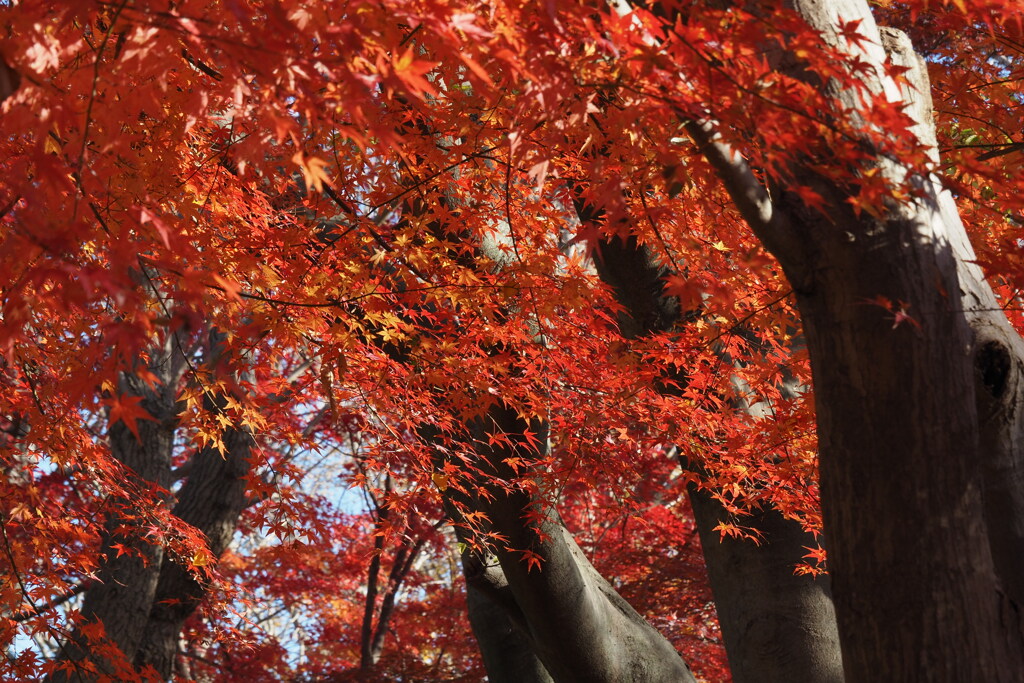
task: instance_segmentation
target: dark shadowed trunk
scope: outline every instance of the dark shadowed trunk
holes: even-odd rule
[[[521,620],[517,624],[511,615],[517,613],[515,605],[502,604],[496,596],[492,597],[497,590],[507,586],[502,577],[492,577],[486,580],[471,579],[484,570],[479,561],[469,561],[475,566],[463,568],[467,578],[467,597],[468,617],[491,683],[549,683],[553,680],[534,652],[531,640],[526,634],[527,630]],[[480,585],[488,585],[493,587],[489,595]],[[471,556],[472,552],[466,552],[464,556]]]
[[[477,548],[469,549],[462,556],[467,583],[475,593],[470,604],[474,632],[481,641],[489,676],[494,681],[577,681],[618,683],[650,681],[694,681],[691,672],[671,644],[652,627],[595,570],[553,512],[532,494],[517,487],[510,492],[488,485],[483,496],[452,493],[462,506],[486,514],[486,531],[500,534],[506,543],[492,549],[493,555]],[[505,462],[509,457],[532,458],[538,454],[523,433],[531,431],[545,444],[544,424],[527,422],[501,403],[494,405],[485,416],[467,424],[469,436],[486,472],[512,483],[517,476]],[[526,562],[525,550],[541,562],[539,567]]]
[[[825,192],[827,205],[820,213],[806,209],[795,196],[776,186],[769,195],[739,157],[715,138],[712,123],[687,125],[758,236],[779,259],[796,291],[810,352],[817,408],[823,513],[846,676],[849,681],[1024,681],[1024,647],[1018,607],[1006,592],[1019,591],[1021,552],[1017,409],[1020,364],[1017,339],[999,315],[980,311],[994,301],[975,266],[971,249],[951,197],[935,178],[878,155],[876,167],[894,181],[916,184],[923,196],[878,207],[881,218],[855,215],[847,201],[857,190],[825,180],[812,168],[793,168],[793,175]],[[929,93],[924,66],[901,33],[878,30],[865,2],[795,3],[810,25],[832,37],[838,18],[861,21],[858,29],[873,46],[849,50],[882,75],[882,40],[897,63],[909,64],[917,93]],[[912,103],[921,141],[934,147],[929,99],[904,90],[901,97]],[[880,297],[903,303],[913,320],[900,320],[882,306],[864,304]],[[874,92],[900,90],[880,75],[869,82]],[[856,104],[854,93],[838,93],[847,106]]]
[[[707,493],[690,486],[688,495],[694,512],[733,678],[736,683],[801,681],[826,683],[842,681],[842,669],[837,631],[828,578],[794,574],[796,566],[805,560],[806,549],[817,543],[796,521],[783,519],[775,510],[763,510],[744,520],[744,525],[758,531],[761,543],[736,539],[723,539],[714,527],[730,518],[726,510]],[[631,238],[608,238],[601,242],[596,261],[600,276],[613,290],[625,310],[620,317],[620,328],[626,337],[637,337],[671,329],[683,319],[677,300],[664,294],[663,282],[668,272],[647,249]],[[582,223],[596,221],[598,209],[580,203],[577,207]]]
[[[86,592],[82,612],[84,621],[103,623],[107,641],[101,643],[89,641],[78,631],[62,646],[64,670],[53,675],[51,681],[121,680],[133,677],[136,671],[151,665],[164,680],[171,677],[178,639],[185,621],[207,594],[207,584],[186,567],[187,559],[171,557],[165,552],[162,539],[148,538],[145,528],[153,522],[134,508],[139,500],[153,500],[146,493],[154,484],[168,491],[173,479],[171,460],[178,410],[176,395],[179,381],[187,366],[178,341],[170,337],[161,352],[151,351],[149,369],[161,382],[153,388],[134,375],[122,376],[122,394],[142,397],[141,404],[155,419],[137,421],[138,439],[121,420],[109,426],[110,449],[142,493],[134,500],[117,500],[113,506],[126,512],[114,514],[107,524],[98,582]],[[200,531],[206,538],[211,557],[218,558],[229,544],[241,513],[247,503],[245,492],[251,461],[252,436],[248,429],[233,426],[223,432],[224,453],[211,446],[198,451],[190,463],[188,477],[177,495],[172,514]],[[212,368],[222,360],[224,336],[213,331],[207,365]],[[109,645],[117,646],[127,661],[122,663],[100,651]],[[223,405],[207,396],[207,410],[223,410]],[[141,554],[117,554],[121,544]]]
[[[748,681],[820,681],[841,682],[843,678],[837,630],[828,574],[817,577],[796,574],[794,570],[817,540],[775,510],[763,510],[743,519],[743,524],[759,533],[759,542],[722,536],[715,528],[720,523],[730,521],[726,510],[707,493],[690,486],[689,497],[697,524],[733,679],[737,683]]]

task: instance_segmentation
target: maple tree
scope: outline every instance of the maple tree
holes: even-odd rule
[[[55,680],[159,679],[480,680],[680,680],[766,680],[1017,680],[1024,665],[1020,455],[1022,362],[1020,207],[1021,8],[1012,2],[923,2],[577,3],[129,0],[118,2],[5,3],[0,85],[4,129],[0,202],[3,592],[4,675]],[[725,670],[698,549],[702,548],[732,673]],[[347,508],[328,499],[344,489],[364,492],[365,502]],[[329,487],[313,483],[327,461]]]

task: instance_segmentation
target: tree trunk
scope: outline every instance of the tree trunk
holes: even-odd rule
[[[493,549],[499,566],[489,565],[474,547],[463,551],[463,567],[472,600],[470,618],[484,654],[489,677],[492,681],[618,683],[638,683],[652,681],[694,682],[693,675],[674,647],[639,615],[590,564],[571,536],[543,501],[518,487],[508,492],[492,482],[482,482],[483,495],[469,496],[449,490],[445,500],[450,518],[459,520],[455,498],[466,508],[485,513],[488,531],[500,535],[504,545]],[[499,401],[482,417],[466,423],[470,444],[484,463],[480,466],[497,479],[511,483],[523,479],[504,462],[511,456],[528,460],[538,455],[523,434],[529,429],[540,440],[541,448],[546,448],[546,423],[528,423]],[[510,263],[512,241],[506,224],[481,244],[478,250],[500,268]],[[434,222],[429,229],[442,236],[448,227]],[[395,360],[406,360],[399,349],[387,350]],[[529,551],[541,566],[529,564],[522,551]],[[436,437],[423,428],[419,436],[429,442]],[[508,642],[497,642],[505,634],[514,634]],[[466,547],[472,539],[462,536],[459,541]],[[466,255],[455,257],[466,263]]]
[[[1009,322],[976,261],[976,257],[960,219],[952,195],[935,187],[933,205],[925,208],[931,213],[930,220],[950,226],[949,233],[961,288],[961,308],[970,327],[976,403],[979,418],[980,450],[985,456],[982,462],[982,486],[984,491],[985,519],[989,541],[1001,588],[1019,609],[1024,603],[1024,342]],[[921,138],[933,151],[937,147],[932,122],[932,105],[925,63],[913,52],[913,48],[905,33],[882,27],[880,33],[889,57],[895,63],[909,68],[915,88],[903,94],[912,105]]]
[[[855,190],[826,181],[809,168],[792,168],[793,176],[826,189],[828,206],[819,213],[809,210],[783,188],[773,188],[770,198],[742,161],[715,139],[709,123],[687,125],[757,234],[781,262],[796,292],[810,352],[818,416],[822,501],[834,595],[847,680],[903,681],[1024,681],[1024,645],[1017,608],[1005,594],[996,572],[1019,562],[1018,493],[1003,484],[982,500],[986,471],[1009,465],[1012,455],[986,453],[984,443],[1016,441],[993,433],[976,406],[975,395],[1005,396],[1002,368],[1020,367],[974,346],[973,314],[964,310],[974,292],[987,289],[968,264],[970,246],[950,197],[935,178],[918,175],[879,155],[876,166],[896,182],[917,182],[925,197],[879,207],[882,219],[855,215],[847,201]],[[857,29],[872,45],[856,55],[882,73],[881,36],[865,3],[858,0],[817,3],[798,1],[796,7],[812,26],[834,39],[837,19],[861,22]],[[918,92],[929,92],[923,65],[908,52],[910,42],[889,30],[886,42],[897,58],[914,65]],[[892,302],[904,302],[913,322],[897,319],[882,306],[865,304],[882,296]],[[880,76],[868,84],[874,92],[900,92]],[[1010,524],[987,517],[985,507],[1016,515]],[[918,122],[930,122],[930,109],[916,101]],[[976,376],[994,380],[976,393]],[[852,92],[835,96],[854,105]]]
[[[729,517],[724,508],[706,493],[690,486],[689,496],[699,533],[734,683],[800,681],[810,683],[834,683],[842,680],[842,668],[835,614],[827,576],[795,575],[795,567],[804,560],[805,547],[813,547],[816,542],[797,522],[785,519],[773,510],[762,511],[743,522],[760,533],[761,543],[723,538],[714,528]],[[625,309],[620,318],[620,329],[626,337],[639,337],[671,329],[683,318],[677,300],[664,294],[664,277],[670,274],[635,237],[604,239],[598,250],[597,269]],[[595,208],[578,203],[577,210],[582,222],[596,220]]]
[[[530,640],[521,624],[516,624],[509,613],[509,606],[500,604],[474,581],[468,578],[474,575],[473,570],[465,570],[467,578],[467,597],[468,617],[481,654],[490,683],[551,683],[552,679],[535,653]]]
[[[974,404],[973,368],[966,353],[971,335],[963,316],[951,313],[945,299],[931,281],[922,282],[917,267],[909,268],[899,241],[913,242],[914,236],[889,223],[885,234],[863,240],[862,249],[829,250],[827,273],[815,282],[814,292],[799,296],[812,363],[818,419],[823,510],[846,667],[851,680],[860,680],[884,661],[890,680],[1020,680],[1022,665],[1019,628],[1007,629],[1002,621],[1013,613],[1000,599],[983,519],[978,418]],[[958,291],[956,268],[947,249],[920,246],[913,260],[942,277],[945,291]],[[862,304],[880,294],[911,303],[921,329],[908,324],[894,330],[884,310]],[[917,653],[895,661],[891,653]]]
[[[466,585],[467,616],[490,683],[552,683],[552,678],[535,652],[528,625],[508,586],[508,582],[496,558],[485,550],[475,546],[473,534],[466,525],[462,511],[474,507],[478,500],[449,487],[442,498],[446,517],[454,522],[454,531],[458,544],[463,575]],[[424,442],[439,444],[439,434],[430,428],[420,428],[419,435]],[[443,465],[443,460],[439,457],[435,464],[439,467]]]
[[[697,524],[717,611],[734,683],[759,681],[784,683],[795,681],[840,683],[843,679],[835,612],[832,602],[829,576],[797,575],[794,570],[803,561],[808,547],[814,547],[816,540],[792,520],[785,519],[776,510],[763,510],[743,520],[744,525],[756,530],[760,539],[758,543],[745,539],[723,538],[714,527],[730,518],[724,508],[707,493],[690,486],[689,497]]]
[[[206,595],[207,586],[185,567],[182,559],[167,556],[161,539],[146,539],[146,521],[132,518],[139,499],[113,501],[114,510],[125,510],[108,520],[98,583],[87,591],[81,614],[86,622],[101,622],[107,637],[103,643],[87,640],[80,629],[62,647],[63,670],[50,677],[54,682],[128,679],[147,666],[152,666],[164,680],[171,676],[177,642],[185,621]],[[134,374],[122,376],[122,394],[143,397],[142,405],[155,419],[137,421],[138,440],[122,421],[110,425],[109,435],[112,454],[132,474],[133,482],[145,491],[153,484],[168,490],[172,482],[171,460],[178,409],[176,398],[177,384],[186,366],[176,340],[168,338],[162,350],[152,350],[149,368],[161,381],[154,389]],[[224,435],[225,454],[210,446],[195,454],[189,476],[179,492],[172,514],[205,534],[212,558],[219,557],[230,541],[246,503],[246,478],[251,465],[252,434],[245,428],[228,428]],[[214,367],[223,352],[223,335],[213,332],[207,365]],[[122,661],[99,650],[109,644],[117,647],[125,657]],[[118,554],[117,544],[128,546],[142,555]],[[223,409],[210,399],[206,408],[212,411]]]
[[[462,501],[487,516],[489,531],[502,535],[506,544],[494,550],[499,567],[489,565],[483,560],[467,562],[466,580],[506,613],[507,622],[491,617],[488,624],[479,619],[476,626],[500,630],[512,625],[527,642],[552,679],[561,682],[616,683],[656,681],[693,682],[692,674],[672,645],[642,618],[589,563],[568,532],[534,496],[518,488],[508,492],[493,487],[489,494]],[[493,474],[511,482],[516,477],[504,462],[506,458],[535,456],[523,432],[543,432],[543,425],[527,423],[506,406],[497,403],[485,416],[467,425],[477,451]],[[538,681],[544,681],[542,670],[527,658],[518,643],[509,648],[493,648],[491,662],[501,665],[522,666]],[[540,562],[540,567],[529,565],[522,551],[530,551]],[[496,680],[514,680],[512,671],[496,671]],[[542,445],[547,435],[539,433]]]
[[[84,629],[78,628],[62,646],[61,669],[47,679],[54,682],[104,680],[123,678],[130,673],[129,663],[138,646],[155,592],[164,551],[161,539],[148,537],[146,528],[151,523],[137,507],[139,498],[110,500],[112,512],[106,522],[96,583],[87,591],[81,612],[85,624],[97,622],[103,625],[106,640],[101,643],[87,636]],[[119,389],[124,396],[143,398],[141,404],[154,419],[137,421],[138,438],[121,420],[110,425],[108,434],[112,456],[124,466],[129,487],[138,486],[144,499],[154,484],[166,490],[171,484],[171,460],[176,412],[172,387],[176,382],[171,368],[170,356],[153,351],[149,369],[162,379],[162,385],[153,389],[136,375],[123,374]],[[124,660],[102,650],[108,644],[123,652]]]
[[[232,427],[224,435],[225,454],[221,454],[216,448],[208,447],[196,454],[190,475],[180,490],[173,512],[178,518],[202,532],[206,538],[209,551],[213,558],[219,558],[227,547],[236,529],[239,518],[247,503],[246,494],[247,478],[251,465],[251,447],[254,439],[248,429]],[[164,680],[171,676],[179,637],[185,622],[206,596],[208,586],[185,566],[180,558],[164,557],[147,621],[140,628],[140,643],[135,658],[136,667],[152,666]]]

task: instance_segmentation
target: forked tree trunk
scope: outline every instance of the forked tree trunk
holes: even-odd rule
[[[467,602],[468,616],[490,683],[552,683],[552,678],[534,652],[532,644],[522,624],[515,623],[510,615],[509,607],[498,602],[472,581],[467,580]],[[467,577],[474,575],[474,570],[467,569]]]
[[[497,567],[482,558],[464,557],[467,583],[479,592],[487,612],[478,614],[474,632],[490,640],[511,628],[516,633],[510,646],[486,640],[481,647],[491,655],[485,661],[490,665],[515,668],[487,672],[497,680],[545,681],[544,672],[555,682],[638,683],[649,681],[694,682],[693,676],[675,648],[639,615],[590,564],[571,536],[541,500],[518,488],[509,493],[492,485],[485,496],[460,496],[460,503],[486,515],[488,531],[499,534],[508,545],[494,549]],[[516,474],[504,462],[509,458],[531,458],[537,455],[523,434],[530,429],[545,443],[544,425],[528,423],[499,402],[483,417],[468,424],[468,432],[483,463],[492,475],[512,482]],[[522,551],[533,552],[542,565],[530,566]],[[533,678],[513,679],[520,670]],[[495,606],[504,613],[504,619],[496,616]],[[538,662],[527,655],[527,645]]]
[[[249,502],[246,493],[252,462],[253,435],[247,427],[233,423],[224,430],[222,438],[224,450],[208,445],[193,456],[187,478],[178,492],[172,514],[183,522],[195,528],[205,537],[207,549],[213,560],[219,559],[232,539],[240,517]],[[140,670],[151,666],[163,680],[172,676],[180,635],[186,621],[206,597],[209,585],[195,569],[191,570],[186,566],[187,558],[165,557],[159,567],[159,578],[134,657],[135,666]],[[214,372],[226,362],[226,333],[211,329],[206,366]],[[224,410],[227,400],[207,394],[204,400],[205,409],[215,414]]]
[[[225,450],[223,454],[213,447],[208,447],[197,453],[188,478],[180,490],[173,514],[200,531],[206,537],[208,549],[213,558],[219,558],[231,540],[242,512],[247,505],[246,490],[251,462],[252,435],[247,428],[230,428],[223,437]],[[146,622],[142,625],[139,646],[135,656],[135,664],[140,669],[151,665],[164,680],[171,676],[180,635],[186,621],[207,595],[209,585],[185,566],[182,559],[165,557],[162,562],[158,581]]]
[[[85,625],[100,622],[105,632],[105,642],[99,642],[87,636],[87,629],[78,628],[61,647],[60,668],[47,679],[56,683],[70,681],[119,680],[131,674],[130,661],[139,643],[156,588],[164,552],[161,540],[147,536],[146,511],[138,509],[137,500],[121,499],[110,502],[113,511],[106,522],[96,583],[86,592],[81,613]],[[143,398],[141,404],[155,419],[137,421],[138,438],[121,420],[109,426],[108,435],[112,456],[124,466],[129,486],[137,486],[144,495],[154,484],[165,489],[169,488],[175,417],[174,394],[166,388],[177,382],[171,375],[170,356],[154,350],[149,370],[165,381],[165,385],[152,388],[136,375],[123,374],[119,388],[123,395]],[[108,646],[120,651],[125,656],[121,659],[113,652],[103,652]]]
[[[84,621],[102,623],[107,637],[104,643],[89,641],[79,629],[62,647],[62,670],[47,679],[55,682],[125,680],[151,665],[164,680],[170,677],[183,623],[207,594],[207,585],[183,564],[184,559],[168,557],[160,539],[148,539],[142,522],[117,514],[108,521],[98,582],[86,592],[82,612]],[[176,388],[185,366],[176,342],[169,340],[162,351],[152,351],[149,369],[161,379],[155,388],[132,374],[122,378],[122,393],[143,397],[142,406],[156,419],[137,421],[138,439],[121,421],[110,426],[109,435],[112,455],[127,468],[136,484],[145,489],[154,484],[168,490],[172,482],[171,456],[177,419]],[[180,490],[172,514],[204,533],[211,556],[218,558],[229,544],[246,501],[245,492],[253,437],[247,428],[228,428],[223,435],[225,453],[209,446],[195,455],[188,478]],[[211,366],[219,362],[223,341],[222,335],[211,333]],[[117,544],[124,544],[142,555],[118,554]],[[123,653],[123,660],[102,651],[112,645]],[[138,501],[117,501],[122,508],[131,512]]]

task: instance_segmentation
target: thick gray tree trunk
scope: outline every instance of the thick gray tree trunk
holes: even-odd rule
[[[224,434],[225,453],[221,454],[216,448],[207,447],[196,455],[188,478],[180,490],[173,514],[202,532],[207,540],[208,549],[214,558],[219,558],[229,544],[237,526],[240,515],[247,505],[246,488],[251,462],[252,435],[246,428],[230,428]],[[177,559],[164,557],[146,622],[142,625],[135,663],[139,669],[151,665],[164,680],[171,676],[180,634],[185,622],[206,596],[209,587]]]
[[[181,559],[168,557],[160,540],[146,537],[145,524],[132,517],[137,500],[112,501],[114,512],[107,524],[97,583],[87,591],[81,612],[84,621],[102,623],[108,643],[122,652],[128,667],[119,670],[115,659],[99,654],[99,644],[88,641],[79,630],[62,646],[64,670],[50,677],[53,682],[125,679],[149,665],[163,678],[170,678],[182,625],[206,595],[207,586],[183,565]],[[168,339],[162,350],[150,352],[149,370],[161,380],[155,388],[133,375],[122,376],[121,392],[143,398],[141,405],[156,419],[137,421],[139,439],[120,421],[110,426],[109,436],[112,455],[125,466],[134,484],[145,490],[154,483],[167,491],[172,485],[171,457],[178,410],[176,395],[178,382],[186,366],[176,340]],[[245,491],[251,460],[252,434],[245,428],[228,428],[224,434],[225,454],[210,446],[194,456],[188,478],[179,491],[172,513],[204,534],[212,557],[219,557],[228,545],[247,502]],[[212,332],[210,366],[218,364],[222,351],[223,336]],[[142,555],[118,554],[116,544],[123,544]],[[210,400],[208,410],[219,409]]]
[[[846,677],[850,681],[1024,681],[1024,648],[1018,604],[1010,596],[1019,591],[1021,558],[1018,409],[1020,365],[1018,338],[999,315],[980,311],[994,301],[972,261],[970,246],[952,200],[936,178],[915,175],[879,154],[877,166],[893,180],[917,183],[925,197],[879,208],[883,219],[855,215],[846,201],[853,190],[820,178],[811,168],[791,169],[804,182],[824,189],[828,205],[821,214],[806,209],[795,196],[776,186],[769,195],[739,157],[715,139],[713,122],[689,123],[689,129],[761,240],[779,259],[796,291],[811,357],[818,421],[823,512]],[[863,0],[834,0],[824,3],[799,0],[795,6],[813,27],[833,38],[837,19],[862,21],[858,29],[874,46],[852,52],[878,69],[871,89],[914,103],[921,141],[932,144],[928,99],[903,92],[881,75],[883,37]],[[885,30],[885,44],[897,60],[913,66],[917,93],[929,93],[924,68],[900,33]],[[897,325],[885,308],[863,304],[880,296],[907,303],[914,322]],[[847,106],[855,104],[852,93],[837,93]]]
[[[775,682],[837,683],[843,678],[836,621],[830,593],[829,578],[795,574],[795,567],[804,560],[805,547],[813,547],[816,542],[800,525],[772,510],[761,511],[743,522],[758,531],[763,540],[759,544],[736,539],[722,539],[714,527],[729,519],[726,510],[708,494],[690,486],[689,499],[694,512],[734,683]],[[608,238],[601,243],[596,261],[600,277],[611,286],[624,309],[619,327],[626,337],[637,337],[671,329],[683,318],[677,301],[663,292],[664,277],[670,274],[647,249],[632,239]],[[583,223],[596,219],[594,208],[580,204],[577,209]]]
[[[511,616],[518,613],[518,608],[513,604],[504,604],[493,594],[507,586],[502,576],[493,576],[489,578],[491,584],[490,593],[481,587],[488,579],[477,579],[478,573],[484,569],[479,562],[471,561],[472,567],[463,567],[467,580],[467,599],[468,617],[491,683],[552,683],[552,678],[534,652],[532,642],[527,634],[528,630],[520,614],[518,622]]]
[[[507,544],[493,549],[495,563],[482,556],[464,558],[467,583],[479,592],[474,630],[485,638],[481,647],[487,653],[488,675],[496,680],[546,681],[544,671],[556,682],[637,683],[652,681],[694,681],[691,673],[673,646],[651,626],[598,574],[552,511],[532,494],[519,489],[508,492],[492,486],[486,495],[460,497],[460,503],[487,515],[487,531],[502,535]],[[528,428],[546,442],[543,425],[529,424],[499,402],[483,417],[468,424],[470,439],[491,474],[511,482],[516,474],[503,462],[510,457],[528,458],[537,456],[523,435]],[[534,552],[541,562],[540,568],[527,564],[521,551]],[[493,639],[514,631],[513,641],[503,644]],[[527,655],[527,644],[542,667]],[[513,678],[521,671],[530,678]],[[490,665],[503,667],[492,672]]]
[[[759,542],[723,537],[714,527],[730,519],[723,507],[706,492],[690,487],[689,497],[697,524],[734,683],[803,681],[840,683],[843,677],[837,628],[828,575],[816,577],[795,574],[795,567],[805,560],[806,551],[818,541],[792,520],[788,520],[775,510],[762,510],[743,520],[744,525],[758,531]]]
[[[249,428],[236,424],[226,428],[222,437],[224,452],[211,445],[197,452],[189,464],[188,476],[178,492],[172,514],[182,521],[194,527],[205,537],[208,550],[213,558],[219,558],[227,548],[233,536],[240,517],[248,503],[246,492],[252,461],[253,436]],[[140,670],[150,665],[165,680],[172,675],[180,634],[185,622],[207,595],[209,584],[184,564],[182,559],[165,556],[159,567],[159,577],[145,623],[141,626],[138,646],[133,655],[135,666]],[[221,371],[226,361],[226,334],[213,329],[209,334],[209,349],[205,365],[214,372]],[[212,413],[224,411],[226,399],[207,395],[203,406]]]
[[[156,589],[164,549],[160,540],[147,535],[146,528],[149,524],[144,511],[137,508],[138,499],[110,500],[110,511],[102,543],[100,563],[96,583],[86,592],[81,613],[83,621],[87,624],[98,622],[103,625],[107,642],[121,651],[129,661],[138,646]],[[136,486],[144,493],[154,484],[166,490],[171,484],[171,461],[176,415],[174,392],[180,369],[172,360],[171,345],[152,351],[148,370],[160,378],[162,384],[152,388],[136,375],[126,373],[121,377],[119,391],[125,396],[142,398],[140,405],[155,419],[137,421],[138,438],[121,420],[110,425],[108,435],[112,456],[124,466],[129,487]],[[61,669],[48,679],[55,682],[71,681],[116,680],[125,676],[116,659],[100,653],[99,643],[90,640],[82,629],[77,629],[62,646]]]

